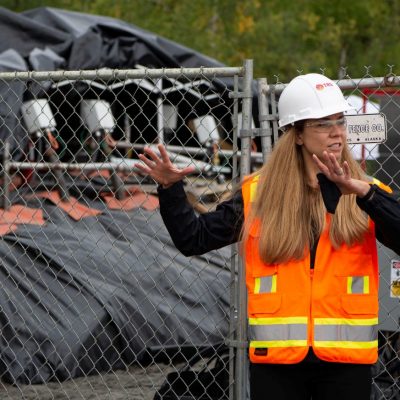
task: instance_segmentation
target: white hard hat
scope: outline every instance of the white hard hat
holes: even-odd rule
[[[278,103],[279,123],[279,128],[301,120],[310,119],[316,119],[343,112],[355,109],[345,99],[340,89],[337,84],[325,76],[317,73],[312,73],[298,76],[291,81],[282,92]]]

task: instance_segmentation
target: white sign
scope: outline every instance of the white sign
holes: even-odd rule
[[[391,260],[391,266],[390,293],[390,297],[395,298],[400,298],[400,260]]]
[[[346,114],[347,130],[347,140],[348,144],[382,143],[386,141],[387,137],[387,129],[386,116],[380,112],[376,114],[347,115]]]

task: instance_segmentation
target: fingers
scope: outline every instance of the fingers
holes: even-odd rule
[[[170,160],[164,145],[160,144],[157,146],[160,153],[161,158],[151,148],[147,147],[143,148],[146,154],[139,154],[138,157],[144,163],[136,163],[135,165],[143,174],[150,175],[155,180],[163,185],[167,185],[178,181],[196,170],[195,166],[191,166],[181,169],[177,168]]]
[[[145,147],[144,149],[144,153],[146,153],[155,163],[159,163],[161,161],[157,154],[149,147]]]
[[[196,170],[195,166],[189,166],[181,170],[181,175],[184,176],[188,175],[190,174]]]
[[[344,173],[343,169],[338,162],[335,156],[331,153],[329,154],[328,154],[330,161],[331,164],[330,164],[332,168],[334,173],[338,175],[343,175]]]
[[[339,163],[334,154],[324,151],[322,155],[324,161],[322,161],[313,153],[313,159],[319,170],[327,176],[328,178],[336,180],[340,180],[341,178],[350,179],[351,175],[350,172],[350,168],[347,162],[344,162],[342,166]]]
[[[170,160],[168,154],[164,145],[162,144],[158,144],[158,148],[161,156],[161,158],[164,163],[168,163]]]
[[[336,171],[340,171],[341,167],[339,166],[335,157],[333,154],[328,154],[328,152],[324,151],[323,154],[324,163],[328,170],[331,174],[335,173]]]
[[[350,179],[351,178],[351,174],[349,165],[348,165],[347,161],[344,161],[343,166],[342,166],[344,171],[344,175],[346,179]]]
[[[155,167],[156,162],[149,159],[144,155],[143,154],[139,154],[138,156],[140,160],[144,163],[151,169]]]
[[[160,143],[160,144],[156,145],[160,153],[161,159],[159,156],[156,152],[149,147],[144,147],[144,152],[157,164],[162,163],[166,164],[170,164],[170,159],[166,149],[164,145]]]
[[[139,169],[143,174],[148,175],[151,173],[151,169],[144,165],[139,163],[137,163],[136,162],[135,167]]]
[[[329,174],[329,170],[327,166],[319,159],[317,155],[313,154],[313,159],[319,170],[326,175]]]
[[[158,144],[157,146],[160,152],[161,158],[161,160],[159,156],[154,150],[149,147],[145,147],[143,151],[146,153],[147,157],[142,154],[139,154],[139,158],[149,166],[154,168],[156,164],[165,163],[169,163],[170,161],[168,154],[163,144]],[[150,156],[151,160],[149,160],[149,158]]]
[[[329,154],[329,156],[331,163],[332,168],[331,172],[338,176],[342,176],[346,179],[350,179],[350,168],[347,162],[345,161],[341,167],[340,165],[336,158],[333,154]]]

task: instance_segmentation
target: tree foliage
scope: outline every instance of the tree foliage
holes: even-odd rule
[[[254,59],[256,77],[265,76],[269,79],[287,80],[299,72],[322,71],[333,78],[348,73],[353,76],[363,76],[366,72],[375,75],[383,75],[400,63],[400,44],[397,39],[400,32],[400,0],[337,0],[333,2],[328,0],[197,0],[45,0],[2,0],[2,5],[14,11],[21,11],[43,6],[63,8],[69,10],[104,15],[120,19],[183,44],[229,65],[241,65],[245,57]]]

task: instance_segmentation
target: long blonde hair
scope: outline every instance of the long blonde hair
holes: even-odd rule
[[[279,263],[294,259],[302,259],[305,255],[305,251],[321,233],[324,228],[326,219],[326,211],[322,198],[320,190],[311,188],[306,181],[306,172],[300,145],[295,144],[296,128],[292,126],[279,140],[265,165],[256,174],[260,174],[255,201],[252,205],[250,215],[246,218],[242,233],[242,238],[245,243],[252,225],[257,218],[260,223],[259,254],[262,260],[267,263]],[[356,204],[355,195],[343,195],[340,200],[336,212],[332,215],[329,235],[333,246],[337,247],[344,243],[351,245],[361,240],[368,227],[368,221],[366,216]],[[352,177],[356,179],[363,179],[364,174],[357,162],[352,158],[349,148],[345,144],[342,155],[342,161],[348,161]]]

